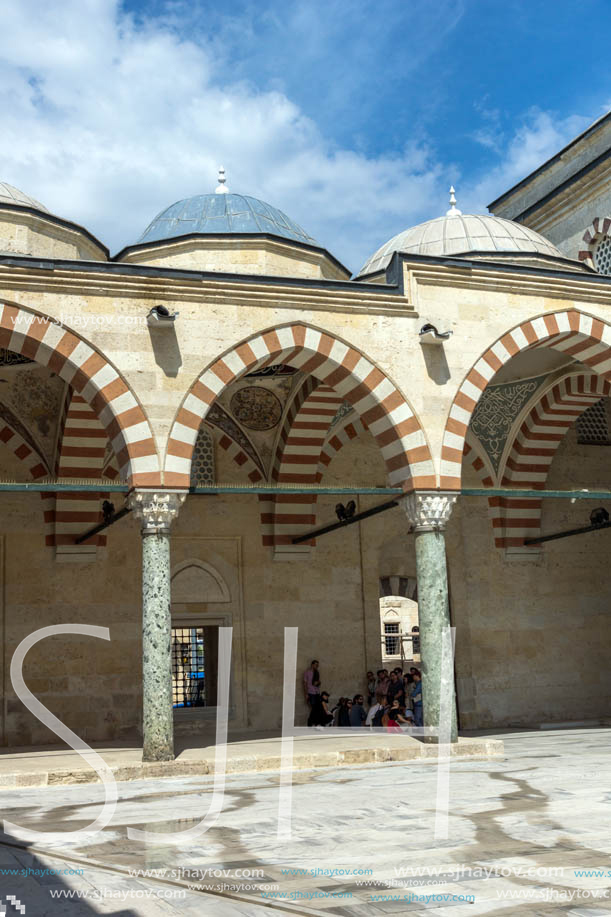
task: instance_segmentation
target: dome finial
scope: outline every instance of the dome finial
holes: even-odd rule
[[[450,196],[449,201],[450,205],[450,209],[446,212],[446,216],[462,215],[462,211],[459,210],[456,206],[456,201],[455,190],[452,185],[449,190]]]
[[[225,170],[223,166],[220,166],[218,173],[218,181],[219,183],[215,190],[215,194],[228,194],[228,189],[226,186],[226,181]]]

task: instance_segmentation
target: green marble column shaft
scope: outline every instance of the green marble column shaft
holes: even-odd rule
[[[143,669],[143,761],[173,760],[174,755],[171,654],[171,597],[170,526],[186,497],[186,491],[142,490],[133,490],[128,497],[128,505],[141,524],[142,544],[142,585],[143,607],[142,615]]]
[[[451,717],[449,738],[452,743],[457,741],[456,705],[452,656],[449,651],[451,643],[446,636],[446,654],[443,653],[443,629],[450,626],[445,542],[444,531],[415,531],[415,543],[418,589],[418,611],[420,635],[423,707],[423,726],[439,727],[442,708],[442,697],[446,702],[446,709]],[[439,742],[438,737],[424,736],[424,742]]]
[[[170,560],[170,533],[142,533],[142,583],[143,605],[142,625],[143,707],[143,761],[173,760],[174,754],[171,657]]]

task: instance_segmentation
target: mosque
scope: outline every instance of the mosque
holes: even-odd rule
[[[172,759],[174,732],[196,733],[214,723],[221,700],[216,686],[229,627],[232,635],[228,711],[230,726],[272,731],[281,723],[285,628],[298,628],[295,722],[304,722],[306,709],[298,681],[312,658],[319,658],[323,684],[333,697],[364,690],[364,674],[393,658],[422,668],[426,726],[436,726],[442,709],[451,710],[451,740],[459,730],[605,720],[611,712],[611,622],[608,579],[611,417],[611,112],[494,202],[486,215],[463,215],[453,193],[448,212],[386,240],[355,275],[278,207],[230,190],[222,170],[216,190],[177,201],[155,217],[140,238],[114,256],[90,232],[8,184],[0,183],[0,526],[1,738],[3,746],[34,746],[57,741],[53,731],[24,706],[11,671],[22,657],[25,684],[39,702],[88,743],[140,735],[146,761]]]

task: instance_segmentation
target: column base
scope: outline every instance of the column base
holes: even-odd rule
[[[166,746],[151,746],[149,745],[142,748],[142,762],[150,762],[171,761],[175,760],[175,754],[173,748],[169,748]]]

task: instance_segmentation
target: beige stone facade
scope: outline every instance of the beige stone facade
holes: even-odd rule
[[[611,501],[536,497],[535,490],[611,492],[605,435],[611,379],[611,279],[578,259],[574,238],[598,217],[611,217],[608,178],[594,194],[548,236],[572,264],[546,263],[525,252],[433,257],[396,253],[387,273],[361,283],[324,250],[282,238],[256,236],[171,238],[133,247],[112,260],[87,232],[50,215],[0,204],[0,420],[2,499],[2,744],[38,745],[54,739],[16,697],[8,671],[15,648],[34,629],[53,624],[95,624],[110,628],[110,643],[74,635],[53,635],[29,650],[24,669],[26,682],[42,703],[87,741],[121,737],[140,730],[142,630],[140,530],[132,513],[81,545],[75,539],[100,522],[103,498],[122,508],[126,488],[183,489],[213,480],[216,486],[188,496],[171,529],[172,618],[175,627],[233,627],[231,717],[234,724],[263,730],[280,725],[284,627],[299,627],[297,720],[304,722],[300,672],[316,657],[332,699],[365,690],[364,672],[380,667],[380,579],[418,579],[414,535],[400,506],[296,546],[292,539],[335,520],[336,504],[354,499],[358,513],[417,489],[460,493],[445,532],[451,619],[456,629],[456,683],[461,728],[593,719],[610,714],[611,686],[606,675],[611,649],[605,531],[536,546],[523,544],[528,537],[587,525],[590,510]],[[196,731],[214,714],[214,705],[176,710],[176,728]],[[201,425],[211,439],[201,453],[210,475],[194,477],[191,461]],[[434,343],[422,343],[419,332],[427,322],[452,335]],[[157,305],[179,315],[174,321],[146,323]],[[53,483],[48,492],[24,493],[26,484]],[[604,175],[606,143],[592,151]],[[567,179],[553,172],[553,188]]]

